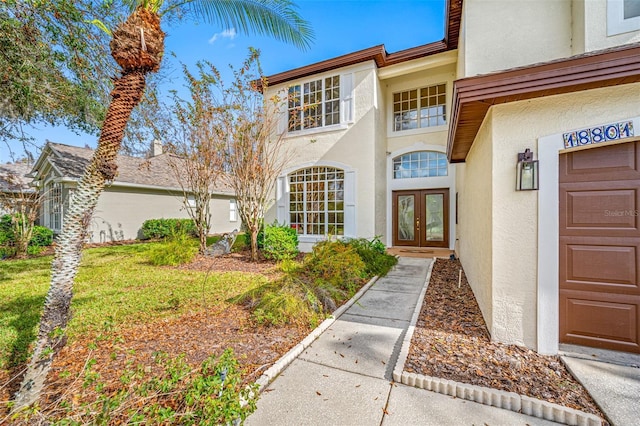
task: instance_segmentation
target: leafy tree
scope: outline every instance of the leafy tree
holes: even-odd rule
[[[85,0],[63,0],[55,2],[6,0],[0,3],[0,141],[19,140],[25,142],[29,139],[23,126],[40,124],[63,125],[75,130],[95,133],[104,117],[104,100],[108,91],[109,75],[113,73],[114,66],[107,62],[107,35],[88,21],[87,17],[101,16],[107,23],[119,18],[121,12],[111,5]]]
[[[15,396],[13,409],[14,413],[38,401],[55,353],[65,344],[65,332],[70,316],[70,306],[74,281],[79,266],[83,241],[99,196],[106,184],[115,178],[117,171],[116,155],[120,148],[128,120],[132,111],[142,98],[145,90],[147,74],[155,72],[159,69],[164,50],[164,33],[160,27],[161,17],[167,12],[192,11],[210,21],[216,21],[227,27],[234,27],[240,30],[268,34],[303,47],[309,43],[311,33],[306,23],[298,16],[290,0],[246,0],[188,1],[137,0],[130,2],[134,9],[126,20],[117,26],[113,32],[110,44],[111,54],[121,69],[120,73],[114,80],[111,98],[101,130],[97,148],[70,201],[70,207],[65,216],[62,231],[57,241],[56,253],[52,265],[51,285],[46,298],[35,348],[19,390]]]
[[[36,219],[38,218],[42,206],[45,200],[45,193],[30,188],[19,174],[8,172],[2,173],[0,170],[0,182],[4,181],[4,190],[0,192],[0,208],[10,213],[11,217],[11,228],[17,257],[24,257],[27,255],[29,243],[32,238]]]
[[[242,67],[234,72],[234,82],[226,92],[227,100],[227,117],[222,123],[225,127],[224,133],[226,137],[225,163],[229,183],[236,195],[239,215],[251,238],[251,259],[255,262],[258,258],[257,237],[264,220],[264,214],[272,202],[275,184],[285,165],[290,159],[292,153],[285,149],[284,133],[278,132],[278,124],[282,118],[279,106],[282,101],[278,96],[266,97],[261,94],[267,90],[267,82],[261,71],[258,51],[252,50],[250,55]]]
[[[211,225],[210,203],[223,169],[223,155],[224,143],[223,130],[218,119],[220,108],[213,85],[220,80],[219,75],[213,66],[206,62],[199,62],[197,66],[199,70],[198,74],[191,73],[186,66],[182,66],[189,95],[189,99],[182,99],[175,90],[172,94],[172,102],[154,123],[158,137],[165,137],[166,145],[172,155],[167,159],[171,169],[183,192],[183,202],[186,210],[195,223],[199,239],[199,251],[202,255],[207,249],[207,238]]]

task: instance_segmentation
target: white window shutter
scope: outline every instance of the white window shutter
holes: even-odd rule
[[[345,171],[344,185],[345,193],[344,231],[344,235],[347,237],[357,237],[356,220],[356,175],[355,171]]]
[[[355,74],[351,73],[340,75],[341,103],[341,123],[352,123],[354,120],[354,93],[353,83],[354,75]]]
[[[288,90],[281,90],[277,93],[279,98],[277,108],[278,119],[277,130],[278,135],[285,133],[288,129]]]
[[[276,203],[277,207],[276,216],[277,222],[281,224],[285,223],[289,223],[289,219],[287,216],[288,208],[287,210],[289,194],[288,185],[288,180],[286,176],[282,176],[277,178],[276,193]]]

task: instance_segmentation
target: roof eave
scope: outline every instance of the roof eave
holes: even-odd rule
[[[380,45],[344,55],[302,67],[269,76],[266,78],[269,86],[273,86],[317,74],[352,65],[369,61],[374,61],[377,67],[380,68],[452,50],[457,49],[463,0],[447,0],[445,15],[445,36],[442,40],[388,54],[384,45]]]
[[[540,64],[458,80],[454,82],[452,109],[447,148],[447,155],[450,162],[464,162],[479,130],[491,106],[506,103],[568,93],[621,84],[640,82],[640,43]]]

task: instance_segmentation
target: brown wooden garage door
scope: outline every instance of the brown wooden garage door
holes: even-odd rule
[[[639,224],[640,202],[640,141],[596,148],[564,154],[560,158],[560,342],[624,351],[640,353],[640,288],[638,283],[640,274],[640,228]]]

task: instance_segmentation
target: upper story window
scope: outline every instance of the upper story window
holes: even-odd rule
[[[394,179],[414,178],[419,178],[441,176],[447,176],[448,172],[446,155],[440,152],[428,151],[419,151],[405,154],[397,157],[393,159],[393,167]]]
[[[607,35],[611,36],[633,31],[640,30],[640,0],[607,0]]]
[[[332,76],[295,85],[289,87],[288,94],[288,129],[291,131],[314,128],[333,125],[340,123],[340,76]]]
[[[432,86],[400,92],[393,95],[393,116],[394,122],[393,131],[400,131],[445,125],[446,123],[446,84],[439,84]]]

